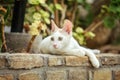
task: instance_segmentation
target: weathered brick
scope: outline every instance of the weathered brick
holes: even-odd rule
[[[4,68],[6,64],[6,59],[4,57],[0,57],[0,68]]]
[[[65,60],[66,62],[66,66],[89,66],[90,65],[89,62],[88,57],[82,57],[70,56],[66,56]]]
[[[87,77],[87,71],[85,70],[70,70],[69,73],[69,79],[67,80],[88,80]]]
[[[46,80],[66,80],[66,71],[56,71],[52,70],[54,71],[47,71],[46,74],[47,78],[46,76]]]
[[[97,57],[100,57],[101,61],[102,64],[105,65],[116,65],[120,64],[120,55],[116,54],[101,54]]]
[[[48,65],[51,66],[57,66],[64,65],[64,59],[65,58],[56,56],[52,56],[48,58]]]
[[[93,79],[94,80],[112,80],[112,74],[111,70],[107,69],[99,69],[101,70],[97,70],[94,72]]]
[[[115,80],[120,80],[120,70],[116,70],[118,71],[114,71],[115,76],[114,74],[114,76]]]
[[[19,75],[19,80],[41,80],[41,76],[36,72],[26,72]]]
[[[14,80],[14,78],[12,74],[3,74],[5,75],[0,75],[0,80]]]
[[[6,57],[6,55],[9,53],[0,53],[0,68],[5,68],[6,64],[7,64]]]
[[[11,54],[7,56],[7,59],[9,63],[9,67],[15,69],[19,69],[23,68],[26,69],[30,69],[34,67],[39,67],[43,66],[43,58],[38,54]]]

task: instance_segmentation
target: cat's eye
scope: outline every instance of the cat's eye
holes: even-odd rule
[[[58,37],[58,40],[61,41],[62,41],[63,38],[62,37]]]
[[[55,38],[51,37],[51,41],[54,41],[54,39]]]

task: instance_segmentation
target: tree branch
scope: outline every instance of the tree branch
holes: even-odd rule
[[[4,31],[4,19],[2,15],[1,18],[1,30],[2,42],[2,52],[6,52],[7,51],[7,47],[6,42]]]
[[[71,19],[72,23],[73,23],[75,19],[75,15],[77,10],[77,4],[78,6],[77,1],[75,1],[74,6],[72,11],[72,15]]]
[[[103,24],[103,20],[100,21],[96,23],[97,22],[94,22],[85,30],[85,32],[92,31],[93,31],[102,24]]]
[[[62,8],[61,14],[60,25],[61,27],[65,18],[66,11],[67,7],[68,6],[64,4],[64,0],[61,0],[61,5],[63,9]]]
[[[54,16],[55,16],[54,19],[56,24],[59,25],[59,18],[58,13],[59,15],[58,10],[55,9]],[[58,2],[58,0],[54,0],[54,6],[55,8],[55,4],[59,3]]]

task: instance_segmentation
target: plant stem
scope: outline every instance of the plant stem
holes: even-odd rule
[[[26,51],[28,53],[29,53],[33,43],[37,35],[33,35],[31,39],[28,44]],[[43,23],[41,21],[40,24],[39,24],[37,29],[39,30],[37,31],[40,31],[42,27]]]
[[[85,32],[92,31],[93,31],[102,24],[103,24],[103,20],[100,21],[96,23],[94,21],[85,31]]]
[[[54,19],[56,24],[59,25],[59,21],[58,10],[55,9],[54,16],[55,16]],[[58,2],[58,0],[54,0],[54,6],[55,8],[55,4],[59,3]]]
[[[75,18],[75,14],[77,10],[77,4],[78,6],[77,1],[75,1],[74,6],[72,12],[73,12],[72,15],[71,20],[73,24]]]
[[[1,15],[1,30],[2,42],[2,52],[6,52],[7,51],[7,47],[6,42],[4,31],[4,19]]]
[[[26,50],[26,51],[28,54],[32,46],[33,42],[35,39],[37,35],[33,35],[31,39],[28,44],[28,46]]]
[[[62,25],[65,18],[66,11],[67,7],[68,6],[64,4],[64,0],[61,0],[61,5],[63,9],[62,9],[61,13],[60,26],[64,26]]]

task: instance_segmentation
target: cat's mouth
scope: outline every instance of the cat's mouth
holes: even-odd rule
[[[54,46],[52,46],[56,49],[58,49],[58,47]]]

